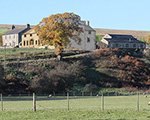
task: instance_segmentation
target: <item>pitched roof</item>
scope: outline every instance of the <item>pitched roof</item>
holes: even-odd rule
[[[132,35],[128,35],[114,34],[107,34],[109,35],[113,38],[103,38],[106,40],[110,42],[124,42],[137,43],[143,43],[143,42],[138,40],[134,37]]]
[[[25,34],[35,34],[36,33],[34,29],[35,28],[31,28],[31,29],[24,33]]]
[[[3,35],[17,34],[21,32],[27,28],[17,28],[19,29],[14,29],[10,31]]]
[[[93,28],[88,25],[85,25],[85,30],[88,31],[95,31]]]
[[[131,35],[127,35],[117,34],[108,34],[113,38],[120,39],[118,38],[122,39],[126,39],[124,38],[129,39],[137,39]]]

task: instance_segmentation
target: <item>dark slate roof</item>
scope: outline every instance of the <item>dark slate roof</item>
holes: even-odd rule
[[[136,43],[145,43],[143,42],[138,40],[134,37],[131,35],[126,35],[112,34],[108,34],[113,38],[103,38],[109,42],[123,42]]]
[[[17,34],[18,34],[27,28],[17,28],[19,29],[15,29],[10,31],[3,35]]]
[[[115,34],[109,34],[112,38],[116,38],[120,39],[124,38],[131,39],[137,39],[131,35],[127,35]]]

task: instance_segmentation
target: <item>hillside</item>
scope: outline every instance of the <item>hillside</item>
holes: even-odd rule
[[[6,33],[6,32],[10,30],[8,29],[0,29],[0,34]]]
[[[108,49],[98,50],[94,52],[74,50],[70,51],[66,50],[63,54],[63,61],[59,61],[57,60],[53,50],[27,49],[8,49],[6,55],[7,56],[6,61],[6,71],[7,71],[4,89],[6,93],[25,93],[33,90],[38,93],[42,93],[59,92],[65,91],[68,89],[75,91],[80,91],[87,90],[86,87],[90,85],[90,91],[94,91],[99,90],[102,88],[122,88],[133,91],[137,89],[144,89],[148,90],[150,83],[150,61],[149,59],[138,54],[132,50],[130,51],[115,49]],[[3,57],[4,56],[3,51],[1,51],[0,58],[2,64],[4,64]]]
[[[12,29],[12,25],[4,24],[0,24],[0,29],[6,29],[11,30]],[[26,27],[26,25],[15,25],[15,28],[22,28]],[[31,28],[35,27],[33,26],[35,25],[31,25]]]
[[[138,38],[138,37],[142,37],[149,34],[150,32],[150,31],[144,31],[130,30],[124,30],[110,29],[95,28],[93,29],[96,31],[96,35],[102,35],[102,36],[109,33],[110,34],[130,34]],[[0,29],[6,29],[11,30],[12,25],[2,24],[0,24]],[[16,28],[19,28],[26,27],[26,25],[15,25]],[[35,25],[31,25],[31,28],[35,27],[33,26]]]
[[[106,29],[94,28],[95,32],[96,30],[96,35],[101,35],[102,36],[106,34],[121,34],[128,35],[132,35],[137,38],[142,37],[146,35],[150,34],[150,31],[143,31],[129,30],[122,30],[110,29]]]

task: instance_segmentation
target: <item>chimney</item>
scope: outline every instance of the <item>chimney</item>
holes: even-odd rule
[[[30,28],[30,24],[27,24],[26,27],[29,28]]]
[[[12,30],[16,28],[14,27],[16,26],[12,25]]]
[[[89,21],[87,21],[87,25],[89,26]]]

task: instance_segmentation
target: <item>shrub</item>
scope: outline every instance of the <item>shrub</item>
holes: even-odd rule
[[[90,83],[91,84],[86,84],[83,90],[83,92],[96,92],[98,89],[97,85]]]
[[[5,85],[4,78],[4,70],[2,65],[0,65],[0,92],[4,91],[3,90],[3,86]]]
[[[69,63],[62,61],[53,61],[50,67],[51,67],[51,70],[47,70],[44,72],[37,73],[37,75],[33,78],[31,86],[32,86],[33,90],[34,90],[38,93],[48,93],[64,91],[72,88],[75,82],[80,81],[81,78],[82,80],[82,67],[79,61],[73,63]]]

